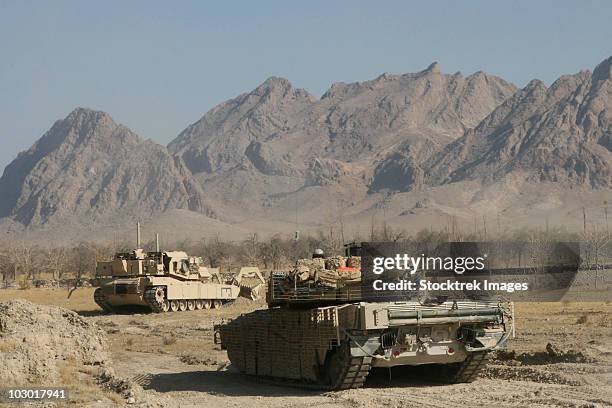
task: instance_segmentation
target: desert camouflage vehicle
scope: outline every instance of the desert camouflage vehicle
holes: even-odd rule
[[[360,257],[321,258],[320,254],[312,259],[300,260],[292,271],[273,275],[269,282],[267,298],[269,308],[243,315],[216,328],[215,340],[225,349],[232,364],[244,373],[266,377],[274,380],[314,388],[335,390],[362,387],[371,367],[385,367],[426,365],[435,372],[435,378],[451,382],[469,382],[475,379],[487,361],[490,350],[504,346],[510,331],[507,327],[512,321],[510,305],[496,302],[472,301],[447,301],[427,303],[417,301],[385,302],[363,301],[360,282]]]
[[[180,311],[218,308],[224,303],[235,300],[239,295],[256,300],[265,282],[257,267],[245,267],[236,275],[223,277],[216,268],[208,268],[202,265],[202,258],[190,256],[182,251],[159,251],[159,244],[157,251],[149,252],[139,249],[124,253],[117,253],[112,261],[98,262],[96,272],[100,287],[94,291],[94,300],[104,311],[111,312],[122,306],[145,306],[156,312]]]

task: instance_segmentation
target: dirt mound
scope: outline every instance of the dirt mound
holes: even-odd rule
[[[552,343],[547,343],[544,351],[539,351],[518,353],[514,351],[497,351],[489,366],[484,369],[483,376],[487,378],[508,380],[531,381],[540,383],[557,384],[576,386],[583,384],[583,378],[574,374],[584,368],[578,368],[583,364],[597,362],[594,358],[582,352],[569,349],[564,349]],[[558,363],[567,369],[553,369]]]
[[[134,403],[137,401],[143,401],[145,398],[144,391],[141,386],[134,382],[117,376],[112,368],[104,367],[106,368],[102,369],[97,377],[98,384],[111,390],[122,396],[130,404]]]
[[[219,368],[225,366],[227,363],[227,361],[218,358],[214,355],[201,355],[190,353],[186,353],[179,356],[179,360],[184,363],[188,365],[200,365],[211,366],[215,368]]]
[[[539,383],[556,384],[561,384],[575,386],[581,385],[582,381],[560,373],[552,372],[544,368],[528,366],[509,366],[491,365],[484,368],[480,377],[494,379],[500,379],[518,381],[531,381]]]
[[[59,307],[38,305],[22,300],[13,300],[0,303],[0,383],[5,385],[50,384],[57,383],[61,379],[62,371],[67,364],[101,365],[109,359],[106,349],[105,335],[97,325],[84,319],[74,312]]]
[[[596,360],[580,351],[562,349],[558,346],[551,343],[546,344],[546,351],[540,351],[525,353],[517,353],[514,351],[498,351],[494,360],[499,363],[509,365],[538,365],[564,363],[591,363]]]

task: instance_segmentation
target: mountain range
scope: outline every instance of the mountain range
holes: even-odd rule
[[[480,71],[468,76],[442,73],[437,62],[420,72],[400,75],[385,74],[366,82],[333,84],[320,98],[293,86],[287,79],[271,77],[253,90],[217,105],[180,133],[167,147],[143,138],[102,112],[78,107],[65,118],[56,122],[36,143],[7,166],[0,180],[0,225],[7,233],[67,239],[108,239],[110,235],[128,229],[137,218],[172,235],[175,239],[221,233],[236,238],[249,232],[290,233],[295,229],[314,231],[340,221],[358,233],[377,216],[402,228],[443,227],[451,217],[472,226],[472,220],[490,217],[514,226],[548,218],[573,228],[578,224],[578,209],[585,206],[594,210],[612,198],[612,56],[592,70],[561,77],[549,87],[537,79],[520,89],[498,77]]]

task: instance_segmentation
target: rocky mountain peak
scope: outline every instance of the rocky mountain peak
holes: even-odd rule
[[[532,79],[523,89],[523,91],[530,93],[531,92],[546,92],[547,88],[546,84],[542,81],[538,79]]]
[[[272,103],[276,103],[284,99],[303,99],[310,102],[316,101],[315,97],[303,89],[293,87],[289,80],[281,77],[277,77],[273,76],[268,78],[261,84],[248,94],[251,96],[255,96],[261,98],[266,101],[271,101]]]
[[[440,64],[436,61],[434,61],[423,71],[421,72],[428,74],[441,74],[441,68]]]
[[[427,172],[430,177],[429,183],[437,184],[465,180],[499,181],[508,174],[520,172],[525,179],[537,182],[543,181],[588,186],[594,188],[609,188],[612,184],[612,114],[611,87],[609,81],[612,57],[597,66],[593,72],[583,71],[573,75],[563,75],[548,88],[540,80],[534,80],[497,108],[475,128],[437,154]]]
[[[272,76],[268,78],[255,89],[279,89],[284,90],[289,89],[293,87],[291,83],[288,79],[280,77]]]
[[[114,122],[111,116],[107,113],[103,111],[99,111],[88,108],[82,107],[77,107],[72,111],[68,114],[64,120],[68,121],[77,122],[96,122],[109,124]]]
[[[0,180],[0,194],[3,198],[0,207],[0,216],[11,217],[24,224],[43,224],[49,221],[81,216],[111,216],[122,211],[141,211],[147,213],[174,208],[187,208],[206,213],[207,209],[203,203],[201,192],[189,173],[184,171],[182,162],[172,157],[165,147],[143,139],[126,127],[118,124],[106,113],[78,107],[65,118],[56,122],[31,148],[20,154],[5,170]]]
[[[597,65],[593,72],[592,76],[594,81],[603,81],[612,79],[612,56]]]
[[[140,143],[143,140],[129,129],[116,123],[108,113],[86,108],[76,108],[63,119],[56,122],[52,128],[29,150],[30,154],[36,151],[44,155],[55,149],[70,148],[78,146],[87,146],[94,143],[100,146],[106,146],[111,143],[130,144]]]

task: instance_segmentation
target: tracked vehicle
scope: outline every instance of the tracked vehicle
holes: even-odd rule
[[[320,258],[299,261],[293,271],[273,275],[269,282],[267,300],[269,308],[243,315],[227,323],[217,326],[215,339],[227,352],[232,365],[244,373],[264,377],[274,381],[310,388],[336,390],[362,387],[372,367],[385,367],[427,365],[438,379],[448,382],[471,382],[487,362],[490,351],[505,344],[509,331],[507,325],[512,323],[510,305],[497,302],[471,301],[449,301],[427,302],[415,300],[398,302],[364,301],[359,273],[360,257],[350,257]]]
[[[253,267],[245,267],[235,276],[223,277],[216,268],[208,268],[202,265],[202,258],[190,256],[182,251],[160,251],[158,243],[156,251],[149,252],[139,249],[123,253],[117,253],[112,261],[97,262],[96,274],[101,286],[94,291],[94,300],[105,312],[112,312],[128,306],[144,306],[155,312],[179,311],[218,308],[224,303],[232,301],[241,295],[255,300],[265,282],[258,269]],[[138,231],[138,244],[140,234]]]

